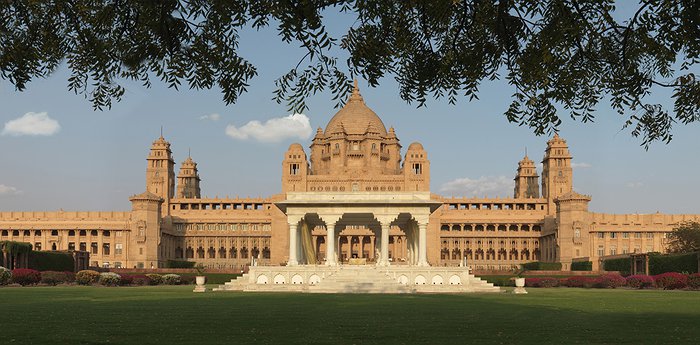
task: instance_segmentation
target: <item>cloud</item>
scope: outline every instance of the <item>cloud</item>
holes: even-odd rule
[[[46,112],[35,113],[33,112],[26,112],[23,116],[5,123],[2,135],[10,135],[14,136],[31,135],[36,136],[40,135],[45,136],[49,136],[58,132],[61,128],[58,121],[50,118]]]
[[[643,183],[638,181],[636,182],[627,182],[625,186],[629,188],[638,188],[643,186]]]
[[[213,114],[204,115],[199,117],[200,120],[207,120],[216,121],[220,120],[221,116],[220,114],[216,113],[211,113]]]
[[[512,178],[508,178],[504,176],[483,176],[477,179],[473,179],[466,177],[453,180],[443,184],[440,189],[441,192],[446,192],[451,193],[454,195],[462,195],[470,197],[497,196],[508,197],[513,195],[514,187],[514,182]]]
[[[293,114],[285,117],[274,118],[267,120],[264,124],[257,120],[251,121],[241,127],[237,127],[231,124],[226,127],[225,133],[232,138],[240,140],[244,140],[253,139],[262,142],[270,143],[279,142],[289,138],[297,138],[303,140],[308,139],[312,133],[309,118],[303,114]]]
[[[0,184],[0,195],[17,195],[22,194],[22,191],[21,191],[14,187],[3,185],[5,184]]]
[[[576,162],[572,162],[571,165],[572,168],[591,168],[592,166],[591,164],[582,162],[580,163]]]

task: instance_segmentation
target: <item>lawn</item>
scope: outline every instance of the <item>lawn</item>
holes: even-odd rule
[[[37,287],[0,289],[0,344],[269,344],[444,344],[487,343],[520,344],[525,343],[584,344],[697,343],[700,336],[700,292],[684,291],[645,291],[559,288],[547,289],[529,289],[529,295],[495,294],[427,295],[376,295],[252,293],[191,293],[192,286],[112,287]]]

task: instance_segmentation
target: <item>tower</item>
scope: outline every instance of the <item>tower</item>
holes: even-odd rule
[[[164,200],[158,195],[147,191],[141,194],[133,196],[129,198],[132,204],[131,219],[130,223],[132,236],[129,236],[129,246],[130,250],[127,253],[127,259],[128,265],[132,265],[139,268],[162,267],[162,262],[159,262],[159,254],[161,239],[161,208]]]
[[[427,153],[421,143],[415,142],[410,144],[407,150],[403,167],[403,172],[405,180],[405,191],[429,191],[430,175],[430,164],[427,158]]]
[[[555,205],[554,200],[559,196],[572,191],[572,177],[571,156],[566,141],[555,134],[554,137],[547,142],[547,146],[543,160],[542,185],[542,197],[547,199],[548,203],[548,213],[552,215],[555,211]]]
[[[177,186],[177,198],[201,198],[200,183],[201,180],[198,174],[197,164],[188,156],[186,160],[182,162],[177,178],[178,181]]]
[[[527,153],[524,158],[518,163],[518,167],[516,177],[514,178],[515,182],[514,195],[515,198],[539,198],[539,188],[538,177],[534,161],[528,158]]]
[[[170,148],[170,143],[165,140],[162,135],[158,139],[153,142],[147,159],[146,182],[146,190],[151,193],[160,197],[163,199],[162,208],[162,214],[165,215],[169,214],[169,200],[174,197],[175,187],[174,162]]]
[[[282,180],[282,189],[283,193],[290,192],[295,192],[306,191],[306,185],[308,170],[308,163],[307,158],[302,146],[297,143],[292,143],[285,154],[285,158],[282,163],[283,167]]]

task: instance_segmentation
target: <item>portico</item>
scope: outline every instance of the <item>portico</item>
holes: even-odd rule
[[[339,233],[346,229],[359,228],[369,230],[375,240],[367,242],[356,235],[359,251],[358,257],[364,257],[364,247],[369,245],[370,257],[375,259],[376,266],[389,266],[390,236],[393,228],[395,232],[401,233],[406,242],[401,244],[401,248],[405,248],[405,263],[414,266],[429,266],[427,258],[427,236],[428,218],[441,204],[430,199],[430,194],[426,192],[396,192],[392,193],[362,192],[329,193],[325,192],[289,192],[286,200],[275,204],[286,214],[289,227],[289,254],[288,265],[293,266],[303,264],[317,264],[322,263],[329,266],[339,265]],[[311,240],[312,232],[323,235],[325,229],[325,254],[324,262],[316,262],[316,250],[321,247]],[[351,255],[353,240],[350,236],[349,246]],[[395,246],[393,251],[395,258],[397,250]],[[394,247],[397,241],[394,235]]]

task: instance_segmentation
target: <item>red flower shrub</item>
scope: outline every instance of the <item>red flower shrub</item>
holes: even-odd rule
[[[700,273],[689,274],[687,282],[687,286],[692,289],[700,289]]]
[[[589,288],[593,287],[596,283],[596,279],[591,277],[581,276],[571,276],[573,277],[563,278],[560,285],[568,287]]]
[[[34,285],[40,282],[41,278],[41,274],[38,270],[19,268],[12,270],[12,281],[23,286],[30,285]]]
[[[133,282],[134,276],[130,275],[122,274],[121,276],[120,285],[123,286],[128,286],[132,284]]]
[[[132,276],[132,284],[135,285],[151,285],[151,280],[148,276],[144,275],[136,275]]]
[[[687,285],[688,277],[687,275],[675,272],[668,272],[657,275],[653,277],[657,287],[664,289],[684,289]]]
[[[559,279],[550,277],[542,277],[540,278],[526,278],[525,281],[525,286],[528,287],[537,287],[548,288],[555,287],[559,285]]]
[[[615,273],[610,273],[612,274],[607,274],[603,275],[596,279],[595,287],[604,288],[613,288],[622,287],[626,285],[626,279],[620,275]]]
[[[640,289],[647,288],[654,288],[654,278],[650,276],[644,275],[631,275],[626,278],[627,286],[634,288]]]

